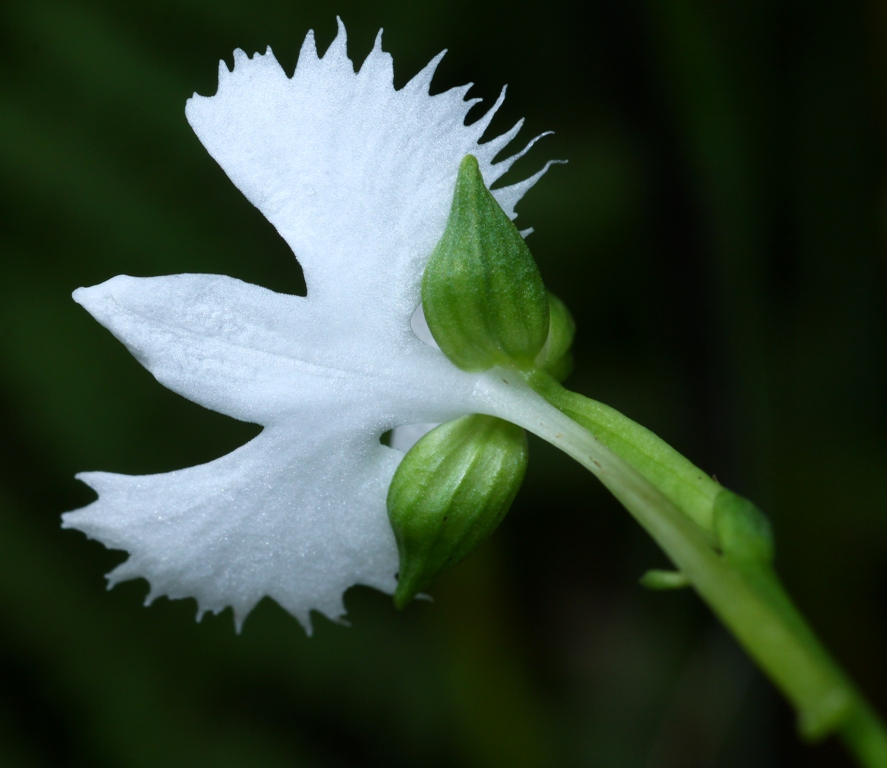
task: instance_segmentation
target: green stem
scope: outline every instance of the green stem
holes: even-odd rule
[[[714,529],[712,514],[715,500],[723,487],[649,430],[608,406],[564,389],[555,379],[540,370],[526,376],[530,386],[550,403],[581,425],[655,487],[688,516],[710,537]]]
[[[812,741],[837,731],[863,767],[887,768],[887,730],[863,697],[829,655],[787,595],[770,564],[763,516],[750,504],[725,490],[650,432],[607,407],[566,390],[546,374],[535,372],[507,378],[522,391],[520,424],[567,453],[596,475],[662,548],[680,572],[798,710],[800,732]]]

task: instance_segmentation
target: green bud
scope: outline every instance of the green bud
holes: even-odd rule
[[[388,513],[396,538],[400,560],[398,584],[394,597],[395,604],[401,608],[427,586],[442,571],[464,558],[492,533],[506,514],[521,484],[527,464],[527,444],[524,430],[512,424],[491,416],[471,415],[439,426],[423,437],[405,456],[395,474],[388,492]]]
[[[734,561],[770,564],[774,558],[774,541],[770,522],[761,510],[750,501],[724,489],[717,494],[714,501],[713,518],[714,530],[725,557]]]
[[[422,298],[425,316],[432,334],[439,347],[458,367],[468,371],[482,371],[498,365],[531,369],[549,334],[549,304],[544,285],[534,260],[521,235],[486,187],[476,159],[468,154],[461,163],[447,227],[430,258],[423,277]]]
[[[536,357],[536,366],[546,372],[558,381],[563,381],[573,369],[573,359],[570,351],[575,333],[575,323],[570,312],[561,300],[549,292],[548,294],[550,319],[548,335],[545,344]]]
[[[684,574],[678,571],[651,569],[644,574],[639,581],[642,586],[649,589],[658,591],[679,589],[690,586],[690,581]]]

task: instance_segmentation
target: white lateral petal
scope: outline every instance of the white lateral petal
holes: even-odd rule
[[[550,169],[552,165],[565,163],[567,161],[561,160],[550,160],[538,171],[528,178],[520,182],[494,190],[494,194],[503,209],[513,221],[516,217],[517,213],[514,213],[514,208],[517,203],[536,182]]]
[[[479,139],[487,128],[503,103],[507,92],[507,86],[503,86],[497,99],[491,107],[476,121],[471,126],[477,133]]]
[[[476,377],[456,369],[436,348],[429,347],[408,328],[396,336],[381,334],[376,326],[364,323],[360,305],[335,310],[302,297],[281,294],[225,276],[186,274],[151,278],[119,276],[95,287],[77,289],[73,297],[130,349],[134,356],[165,386],[199,404],[241,420],[266,425],[287,422],[296,432],[317,433],[340,424],[357,432],[366,430],[376,437],[397,424],[416,420],[426,413],[441,421],[461,414],[467,408]]]
[[[265,424],[285,416],[295,406],[294,393],[302,389],[302,400],[309,399],[303,385],[319,378],[340,378],[344,373],[323,366],[323,350],[318,348],[318,337],[322,335],[313,319],[314,313],[305,298],[280,294],[228,277],[213,275],[179,275],[150,278],[119,276],[95,287],[77,289],[73,297],[130,349],[134,356],[165,386],[202,405],[241,420]]]
[[[424,95],[429,95],[431,81],[441,61],[447,52],[446,49],[438,54],[404,86],[403,91],[415,91]]]
[[[350,585],[363,584],[391,593],[396,587],[397,552],[386,509],[387,489],[401,454],[343,430],[335,430],[307,439],[280,428],[268,428],[244,447],[208,464],[159,475],[131,476],[94,472],[77,476],[101,494],[99,500],[87,507],[64,515],[64,527],[77,529],[113,548],[128,550],[131,557],[108,576],[111,583],[142,577],[150,582],[149,602],[162,594],[171,598],[196,597],[200,614],[232,606],[238,626],[262,596],[270,596],[299,619],[310,630],[309,611],[316,610],[336,620],[344,614],[342,594]]]
[[[535,137],[529,141],[523,149],[512,155],[494,164],[493,169],[493,174],[497,180],[503,175],[521,158],[526,155],[539,140],[544,137],[552,134],[554,132],[548,131]]]
[[[434,66],[430,66],[400,91],[394,91],[390,56],[377,44],[356,73],[346,54],[344,27],[321,59],[315,56],[312,37],[307,38],[293,77],[288,79],[271,53],[237,59],[233,72],[222,77],[214,97],[195,96],[187,102],[186,114],[198,137],[242,192],[265,214],[292,248],[302,265],[311,297],[333,295],[348,303],[374,296],[368,310],[378,318],[392,318],[392,311],[403,324],[418,301],[418,284],[425,261],[444,230],[459,164],[466,154],[477,154],[485,177],[494,178],[490,149],[501,150],[503,142],[478,144],[480,127],[463,124],[471,103],[464,100],[467,86],[429,97],[426,87]],[[510,216],[517,200],[512,190],[505,207]]]

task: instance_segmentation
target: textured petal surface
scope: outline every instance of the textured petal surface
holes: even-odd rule
[[[63,523],[131,556],[108,577],[113,582],[144,576],[151,583],[150,600],[160,595],[197,598],[200,613],[233,607],[238,625],[262,596],[271,596],[308,626],[311,609],[337,619],[343,614],[342,593],[352,584],[366,584],[393,593],[398,562],[385,504],[388,485],[402,453],[379,444],[380,434],[398,426],[447,421],[469,412],[494,412],[499,377],[463,373],[411,329],[424,264],[445,225],[459,163],[466,153],[477,155],[488,184],[509,168],[511,160],[491,163],[521,126],[487,143],[478,143],[502,97],[484,118],[466,127],[466,87],[429,97],[428,86],[439,56],[400,91],[394,91],[391,58],[377,44],[357,73],[347,57],[344,28],[322,58],[308,34],[293,78],[287,77],[270,52],[250,58],[236,51],[233,73],[221,64],[218,94],[189,100],[186,115],[200,139],[236,184],[282,233],[305,269],[308,297],[282,295],[227,277],[194,274],[152,278],[119,277],[75,293],[75,299],[114,334],[167,387],[204,406],[266,427],[258,437],[233,453],[201,466],[151,477],[88,473],[79,476],[99,493],[98,502],[65,516]],[[507,213],[542,173],[495,193]]]
[[[381,335],[375,326],[361,322],[352,312],[335,312],[304,297],[281,294],[225,276],[187,274],[152,278],[116,277],[100,285],[76,290],[73,297],[117,337],[162,384],[193,401],[240,420],[266,425],[283,424],[302,434],[317,434],[342,424],[352,431],[379,434],[410,419],[431,416],[444,420],[468,407],[475,378],[456,369],[436,350],[411,333]]]
[[[209,99],[195,95],[187,104],[186,114],[197,135],[239,189],[263,212],[293,249],[305,273],[309,295],[335,294],[344,301],[362,300],[370,288],[377,300],[365,309],[375,315],[375,322],[399,322],[418,305],[418,284],[425,261],[445,228],[459,163],[469,153],[476,155],[488,186],[511,166],[509,159],[493,165],[494,156],[514,137],[516,130],[482,145],[479,141],[501,99],[485,117],[466,127],[464,121],[473,101],[465,101],[465,87],[429,97],[429,82],[438,59],[399,91],[394,89],[391,56],[381,50],[380,39],[356,75],[347,54],[343,27],[322,58],[317,56],[312,33],[305,40],[293,78],[288,78],[270,51],[250,58],[238,50],[232,73],[221,63],[218,93]],[[523,183],[494,192],[509,215],[530,184]]]
[[[353,584],[365,584],[393,593],[398,555],[386,512],[386,491],[401,454],[348,432],[329,430],[315,440],[297,441],[290,430],[268,427],[250,443],[218,460],[196,467],[153,476],[126,476],[104,473],[86,473],[78,476],[100,494],[99,500],[86,508],[65,515],[64,526],[76,528],[114,548],[128,550],[130,558],[109,575],[110,583],[142,576],[152,583],[148,603],[156,596],[197,597],[200,614],[233,606],[238,626],[262,596],[269,595],[310,628],[309,611],[314,608],[335,619],[343,615],[342,593]]]
[[[308,319],[309,311],[305,298],[279,294],[228,277],[209,275],[178,275],[169,277],[141,278],[118,276],[98,286],[76,290],[73,297],[132,351],[133,355],[165,386],[204,406],[245,421],[264,423],[285,415],[287,408],[293,406],[293,386],[336,374],[316,364],[318,331]]]

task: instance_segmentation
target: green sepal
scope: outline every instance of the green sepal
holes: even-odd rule
[[[549,303],[545,288],[534,260],[521,235],[486,187],[475,156],[467,155],[461,163],[448,222],[443,235],[431,255],[423,276],[422,298],[425,317],[435,341],[451,361],[465,371],[483,371],[498,365],[530,369],[546,341],[549,331]]]
[[[400,565],[394,601],[399,609],[428,586],[439,573],[466,557],[495,530],[507,512],[521,484],[527,464],[527,441],[523,429],[492,416],[470,415],[439,426],[423,437],[407,453],[396,471],[388,492],[388,512],[398,546]]]
[[[547,373],[558,382],[562,382],[572,371],[573,363],[571,349],[576,327],[572,316],[565,304],[557,297],[549,291],[548,295],[549,305],[549,330],[545,343],[535,359],[536,366]]]
[[[648,589],[656,591],[660,591],[680,589],[690,586],[691,583],[684,573],[678,571],[651,569],[646,572],[639,580],[640,585]]]
[[[726,489],[722,489],[715,498],[713,509],[713,524],[719,545],[725,557],[736,562],[768,564],[773,562],[775,551],[774,538],[769,520],[759,508],[750,501]]]

